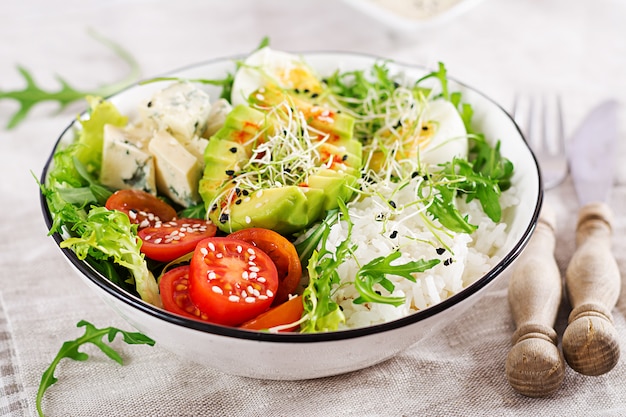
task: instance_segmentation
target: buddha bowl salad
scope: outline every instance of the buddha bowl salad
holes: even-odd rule
[[[264,46],[236,64],[236,71],[221,80],[157,78],[159,90],[138,104],[135,117],[121,114],[112,102],[88,96],[90,111],[76,123],[74,143],[58,146],[42,189],[53,219],[51,230],[64,236],[60,247],[69,248],[111,281],[153,305],[188,318],[251,330],[306,332],[333,331],[381,323],[425,309],[453,295],[484,275],[499,259],[494,254],[504,241],[503,211],[518,203],[510,181],[514,166],[471,125],[472,109],[458,92],[449,91],[444,65],[416,81],[394,72],[383,60],[364,70],[339,71],[320,76],[301,57]],[[222,97],[210,97],[205,84],[221,85]]]

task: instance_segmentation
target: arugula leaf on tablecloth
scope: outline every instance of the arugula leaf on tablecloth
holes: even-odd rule
[[[5,129],[13,129],[25,119],[32,108],[40,103],[50,101],[59,103],[59,111],[76,101],[84,99],[88,95],[107,97],[136,81],[139,77],[139,65],[131,55],[118,44],[101,36],[90,30],[91,36],[111,49],[114,53],[128,64],[130,68],[130,72],[124,79],[89,90],[81,90],[69,84],[64,78],[56,76],[61,88],[55,91],[45,90],[38,85],[30,71],[20,65],[16,67],[26,83],[25,87],[21,90],[5,91],[0,89],[0,100],[15,100],[19,105],[19,109],[12,115]]]
[[[90,357],[85,353],[78,350],[84,344],[91,343],[100,348],[108,357],[122,365],[123,365],[123,358],[115,350],[105,343],[102,339],[106,335],[109,343],[113,341],[118,333],[123,335],[123,340],[128,344],[146,344],[152,347],[155,343],[153,340],[142,334],[137,332],[127,332],[113,327],[109,327],[101,329],[97,328],[87,321],[82,320],[77,323],[77,327],[85,327],[85,334],[77,339],[64,342],[60,350],[50,365],[43,373],[36,398],[36,405],[39,417],[45,416],[42,409],[42,402],[43,396],[48,388],[59,380],[54,376],[54,372],[61,359],[68,358],[78,361],[85,361]]]

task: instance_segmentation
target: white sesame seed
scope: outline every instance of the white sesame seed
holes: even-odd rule
[[[274,295],[272,291],[268,289],[266,292],[266,293],[268,297],[272,297]]]
[[[145,219],[140,223],[139,227],[144,228],[149,226],[150,224],[150,222],[146,219]],[[155,226],[156,228],[156,225]]]
[[[258,277],[257,280],[257,282],[261,283],[265,283],[266,281],[266,279],[262,277]]]
[[[260,272],[260,268],[256,266],[250,266],[249,270],[253,272]]]
[[[245,297],[245,302],[248,303],[254,303],[256,300],[256,298],[254,297]]]
[[[238,253],[242,253],[243,249],[240,245],[237,245],[236,249]]]
[[[257,298],[261,300],[265,300],[268,299],[268,296],[264,295],[259,295]]]
[[[212,286],[212,291],[215,293],[219,294],[223,294],[223,290],[218,286]]]
[[[257,273],[253,271],[254,272],[250,272],[249,277],[250,279],[254,279],[257,278]]]
[[[246,291],[245,290],[241,292],[241,296],[242,298],[246,298],[248,295]]]
[[[234,302],[239,302],[240,299],[241,298],[235,295],[230,295],[228,298],[229,301]]]
[[[243,271],[241,275],[242,275],[242,278],[247,280],[249,277],[249,275],[247,271]]]
[[[216,279],[217,277],[216,273],[213,271],[209,271],[207,275],[210,280]]]
[[[253,287],[249,285],[247,288],[248,293],[254,293],[254,289]]]
[[[249,224],[251,223],[251,218],[249,216],[245,216],[245,221],[248,225]]]
[[[130,219],[135,220],[137,218],[137,214],[136,211],[132,210],[130,210],[128,214],[128,215]]]
[[[215,251],[216,249],[214,244],[212,243],[214,242],[210,242],[209,241],[208,246],[211,251]]]
[[[144,240],[149,240],[153,237],[150,235],[148,235],[144,237]]]
[[[162,241],[162,239],[160,238],[156,238],[158,239],[155,239],[154,243],[156,244],[160,244]]]
[[[249,254],[254,256],[255,254],[255,253],[254,249],[250,248],[248,248],[247,251]]]
[[[200,251],[203,256],[207,256],[208,254],[208,250],[206,248],[202,247],[201,249],[200,247]]]
[[[216,256],[216,258],[220,259],[223,258],[223,254],[221,253],[217,253]]]
[[[249,257],[249,261],[254,261],[252,260],[256,259],[256,255],[252,255]]]

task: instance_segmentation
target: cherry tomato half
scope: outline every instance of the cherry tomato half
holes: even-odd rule
[[[156,223],[155,225],[142,228],[138,232],[138,236],[142,241],[141,251],[149,258],[155,260],[163,262],[169,262],[193,251],[199,241],[215,235],[217,230],[216,226],[211,222],[206,220],[190,218],[172,220],[164,223]]]
[[[199,320],[208,321],[207,317],[193,304],[189,297],[189,275],[190,267],[186,265],[174,268],[168,271],[160,278],[159,283],[160,294],[163,304],[165,310],[185,317]]]
[[[273,305],[278,305],[287,301],[290,294],[294,294],[300,282],[302,274],[302,267],[296,250],[293,244],[283,236],[276,232],[268,229],[258,228],[249,228],[234,232],[229,235],[230,238],[242,240],[251,243],[267,254],[275,264],[278,272],[279,281],[279,285],[275,300]]]
[[[240,328],[250,330],[266,330],[278,326],[293,323],[299,320],[302,316],[304,309],[301,297],[297,296],[271,309],[248,321],[239,326]],[[287,332],[295,330],[298,326],[297,325],[280,331],[282,332]]]
[[[202,240],[197,245],[190,263],[190,281],[189,294],[192,301],[208,318],[212,322],[225,325],[236,326],[257,316],[268,309],[274,300],[278,285],[277,270],[271,258],[261,250],[246,242],[225,237],[214,237]]]
[[[141,190],[131,189],[126,189],[117,191],[109,197],[104,206],[110,210],[117,210],[126,213],[132,222],[138,224],[140,228],[152,226],[158,221],[165,222],[172,220],[176,217],[176,213],[175,209],[165,202],[151,194]]]

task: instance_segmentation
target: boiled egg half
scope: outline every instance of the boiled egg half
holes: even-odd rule
[[[269,47],[264,47],[250,55],[243,63],[236,74],[233,83],[231,101],[233,105],[246,104],[251,94],[263,87],[274,86],[284,89],[296,89],[312,93],[321,92],[321,82],[314,72],[304,61],[300,56],[286,52],[273,50]]]

